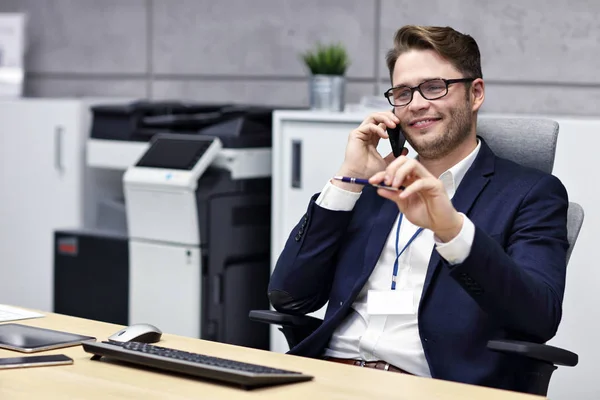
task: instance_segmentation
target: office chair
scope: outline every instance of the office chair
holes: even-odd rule
[[[497,156],[511,160],[525,166],[536,168],[545,172],[551,173],[553,169],[559,125],[555,121],[544,119],[518,118],[504,118],[480,116],[478,120],[477,134],[482,137]],[[552,373],[556,370],[558,365],[565,366],[576,366],[578,362],[578,355],[569,351],[545,344],[507,340],[490,340],[487,345],[488,349],[534,360],[534,370],[524,377],[515,390],[531,394],[546,395]],[[284,335],[291,349],[320,326],[322,320],[309,316],[290,315],[270,310],[252,310],[249,316],[252,320],[265,323],[280,325],[279,329]],[[566,259],[568,263],[583,222],[584,214],[582,207],[577,203],[569,202],[567,225],[569,246]]]

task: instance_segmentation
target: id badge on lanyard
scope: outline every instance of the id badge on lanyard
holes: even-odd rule
[[[416,301],[414,298],[414,290],[407,288],[400,288],[396,291],[396,283],[398,275],[398,260],[407,248],[419,235],[423,230],[423,228],[419,228],[399,253],[398,248],[398,244],[400,227],[402,220],[402,214],[400,214],[396,235],[396,252],[397,256],[395,260],[394,265],[391,288],[390,290],[369,290],[367,300],[367,313],[371,315],[412,315],[416,313]]]
[[[371,315],[412,315],[416,313],[414,298],[414,291],[411,289],[404,289],[402,290],[389,290],[385,291],[381,290],[369,290],[367,300],[367,313]]]

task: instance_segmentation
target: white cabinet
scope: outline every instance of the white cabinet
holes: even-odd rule
[[[0,303],[34,308],[50,312],[53,308],[53,231],[57,229],[82,227],[84,222],[84,148],[90,125],[89,104],[81,100],[31,99],[0,100]]]

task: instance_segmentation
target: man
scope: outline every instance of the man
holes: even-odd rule
[[[362,178],[401,189],[397,191],[330,180],[319,194],[311,199],[306,214],[292,232],[274,270],[269,287],[269,297],[276,310],[303,315],[317,310],[329,302],[322,326],[289,352],[299,355],[364,366],[382,366],[386,369],[423,376],[515,390],[529,366],[528,361],[486,349],[488,340],[506,338],[544,343],[554,336],[560,322],[566,270],[568,197],[565,189],[556,177],[496,157],[476,132],[477,113],[485,98],[478,46],[473,39],[450,28],[405,26],[396,33],[393,48],[386,56],[393,88],[386,93],[394,112],[372,113],[349,135],[344,161],[336,175]],[[380,156],[376,149],[379,140],[388,138],[386,129],[399,125],[419,158]]]

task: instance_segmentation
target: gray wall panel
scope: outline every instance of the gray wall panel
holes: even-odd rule
[[[403,24],[417,24],[450,26],[464,33],[471,34],[478,42],[482,56],[483,76],[495,80],[519,80],[541,82],[559,82],[600,83],[600,2],[591,0],[537,0],[501,2],[470,0],[423,0],[418,2],[406,0],[381,0],[380,55],[384,55],[386,50],[392,46],[394,33]],[[379,72],[385,77],[389,74],[383,62]]]
[[[372,48],[375,38],[375,2],[371,0],[305,0],[301,1],[289,0],[232,0],[215,2],[211,0],[155,0],[153,12],[154,39],[153,44],[153,61],[156,73],[185,74],[305,76],[306,72],[298,55],[320,40],[324,42],[339,41],[345,42],[354,61],[347,74],[352,77],[374,77],[375,71]]]
[[[26,12],[28,16],[27,38],[28,48],[26,63],[28,71],[70,73],[145,73],[147,64],[147,49],[146,0],[1,0],[0,5],[0,12]]]

